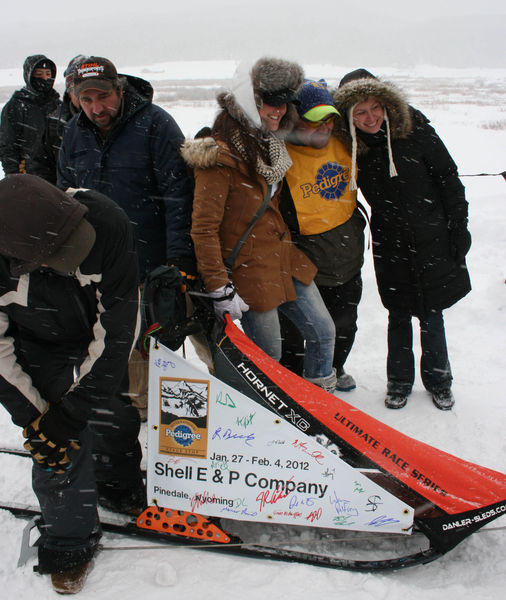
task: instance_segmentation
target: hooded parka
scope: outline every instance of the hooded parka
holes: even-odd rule
[[[27,57],[24,63],[23,72],[25,87],[15,92],[2,110],[0,128],[0,158],[5,174],[24,172],[37,175],[52,183],[56,182],[56,165],[53,154],[46,152],[43,142],[47,124],[47,116],[60,105],[59,95],[52,87],[57,70],[55,63],[43,55],[39,54]],[[46,63],[52,71],[52,78],[41,84],[41,89],[37,86],[38,80],[34,83],[33,72],[40,62]]]
[[[389,120],[391,148],[397,176],[391,177],[389,173],[390,164],[385,123],[377,134],[367,134],[356,129],[358,158],[358,185],[371,209],[371,227],[376,278],[382,302],[387,309],[398,309],[423,318],[431,310],[439,311],[451,306],[468,293],[471,287],[465,260],[456,260],[451,251],[449,226],[453,223],[467,222],[468,207],[463,186],[458,176],[457,168],[448,151],[425,116],[419,111],[409,106],[400,91],[392,85],[378,80],[367,72],[367,77],[357,71],[358,79],[349,73],[333,95],[336,107],[341,113],[335,124],[338,135],[344,138],[352,149],[349,116],[354,106],[372,96],[386,109]]]

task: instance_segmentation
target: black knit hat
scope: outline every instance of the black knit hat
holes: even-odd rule
[[[94,229],[84,217],[88,211],[87,207],[38,176],[26,174],[10,174],[0,181],[0,253],[10,259],[10,269],[14,277],[31,272],[44,264],[65,273],[75,270],[88,255],[95,241],[96,235]]]
[[[359,68],[345,75],[341,80],[339,84],[339,88],[346,84],[352,81],[360,79],[369,79],[367,78],[378,79],[371,73],[363,68]]]

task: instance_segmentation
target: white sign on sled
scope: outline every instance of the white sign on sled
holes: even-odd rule
[[[211,375],[201,371],[159,343],[152,343],[150,353],[147,486],[148,504],[224,518],[369,531],[409,533],[413,522],[413,509],[386,491],[293,425]]]

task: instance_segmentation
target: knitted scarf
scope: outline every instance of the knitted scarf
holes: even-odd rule
[[[267,184],[272,185],[281,181],[288,169],[293,165],[285,145],[283,141],[271,134],[267,137],[258,142],[267,146],[267,152],[270,164],[267,164],[259,158],[255,169],[257,173],[265,178]],[[243,159],[247,162],[247,157],[245,149],[241,142],[238,132],[234,132],[231,137],[231,141],[234,147]]]

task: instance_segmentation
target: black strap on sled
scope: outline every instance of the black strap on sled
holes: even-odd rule
[[[163,344],[172,350],[177,350],[183,343],[186,336],[198,333],[202,330],[201,324],[186,314],[186,300],[184,292],[184,280],[178,268],[173,265],[168,266],[162,265],[151,271],[145,279],[141,303],[143,314],[143,332],[140,342],[140,351],[144,358],[148,355],[149,337],[153,337],[160,340]]]
[[[268,185],[266,193],[262,203],[248,226],[228,256],[224,261],[224,264],[228,272],[231,272],[238,254],[252,230],[254,226],[266,210],[271,198],[272,185]]]

